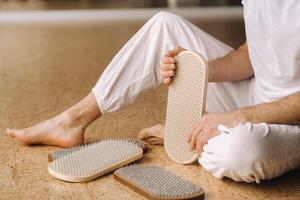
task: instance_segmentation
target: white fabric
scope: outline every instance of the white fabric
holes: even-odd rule
[[[119,52],[114,58],[104,72],[95,86],[92,90],[96,98],[102,113],[117,111],[121,108],[133,102],[141,92],[157,86],[161,84],[162,79],[160,75],[159,64],[161,59],[165,52],[177,46],[181,46],[187,49],[195,51],[201,54],[204,58],[208,60],[228,54],[232,49],[204,32],[186,20],[176,15],[165,12],[160,12],[147,22]],[[300,149],[297,144],[300,144],[300,129],[298,126],[255,124],[245,124],[229,129],[220,125],[221,134],[211,139],[205,147],[204,151],[199,160],[202,167],[212,173],[216,178],[228,177],[237,181],[258,182],[263,179],[267,179],[278,176],[298,166],[300,162]],[[253,85],[255,79],[232,83],[209,83],[208,87],[207,104],[207,112],[223,112],[242,107],[253,105]]]
[[[202,53],[205,58],[212,59],[227,54],[232,49],[204,32],[186,20],[178,16],[164,12],[160,12],[147,22],[125,45],[116,55],[103,73],[96,85],[93,91],[97,98],[98,103],[102,113],[115,111],[123,106],[134,102],[140,92],[147,89],[154,88],[160,85],[162,81],[159,67],[162,56],[168,51],[179,45],[184,48],[194,50]],[[203,45],[204,40],[206,45]],[[209,47],[211,50],[207,51]]]
[[[254,86],[255,95],[260,97],[262,101],[273,101],[300,91],[300,6],[300,0],[243,0],[244,10],[244,16],[246,28],[246,33],[248,44],[250,59],[254,69],[256,80]]]
[[[259,183],[260,180],[269,179],[279,176],[293,169],[297,168],[300,164],[300,152],[299,148],[300,140],[300,129],[298,126],[276,125],[269,125],[264,123],[258,124],[253,124],[248,123],[244,124],[241,124],[233,128],[229,129],[221,125],[218,127],[221,134],[209,140],[208,143],[204,147],[204,151],[199,159],[199,162],[205,170],[210,171],[216,178],[228,177],[236,181],[253,182]]]

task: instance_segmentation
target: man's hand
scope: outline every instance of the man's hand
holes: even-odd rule
[[[186,49],[180,48],[182,47],[178,47],[172,50],[168,51],[162,59],[162,62],[160,67],[162,76],[163,76],[163,83],[168,85],[169,84],[171,83],[172,79],[176,72],[176,65],[174,57],[179,53]]]
[[[250,122],[251,123],[259,123],[264,122],[270,124],[283,124],[300,125],[300,92],[297,93],[276,101],[270,102],[242,108],[230,112],[216,113],[206,113],[194,126],[189,132],[187,141],[190,145],[191,149],[195,149],[199,152],[203,152],[203,147],[207,142],[211,138],[219,134],[218,125],[222,124],[230,128],[235,126],[240,123]]]
[[[222,124],[228,127],[232,127],[238,123],[233,112],[225,112],[223,113],[208,113],[204,114],[200,120],[195,124],[191,130],[188,135],[187,142],[191,144],[190,145],[191,150],[196,149],[199,153],[203,151],[203,146],[206,144],[209,139],[219,134],[220,134],[217,128],[221,124]]]

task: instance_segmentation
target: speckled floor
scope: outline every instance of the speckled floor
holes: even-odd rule
[[[34,146],[25,146],[10,138],[5,135],[5,128],[9,126],[25,127],[50,117],[62,111],[82,98],[88,93],[105,67],[116,52],[141,25],[141,23],[125,24],[70,24],[60,23],[56,24],[0,24],[0,182],[0,199],[133,199],[145,199],[114,180],[111,174],[87,183],[68,183],[57,180],[47,173],[47,154],[58,147]],[[185,166],[174,163],[167,156],[162,147],[153,146],[141,161],[145,163],[156,163],[202,186],[206,192],[206,199],[300,199],[300,171],[295,171],[276,179],[258,184],[236,183],[230,180],[217,180],[196,164]],[[86,142],[94,141],[102,137],[124,137],[135,136],[142,128],[164,121],[166,105],[166,88],[162,87],[154,91],[148,92],[142,95],[135,104],[119,112],[107,115],[96,121],[86,130]],[[234,22],[230,25],[237,29],[234,33],[229,31],[229,26],[223,23],[208,24],[202,23],[203,28],[219,38],[235,46],[242,42],[243,37],[235,37],[242,34],[242,24]]]

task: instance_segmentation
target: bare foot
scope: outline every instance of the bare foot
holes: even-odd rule
[[[7,134],[12,137],[17,139],[25,144],[36,144],[55,145],[63,147],[67,147],[76,146],[84,143],[84,128],[74,125],[72,121],[64,112],[56,117],[42,122],[30,127],[23,129],[13,129],[7,128]]]
[[[161,124],[160,124],[155,125],[155,126],[143,129],[138,135],[138,137],[139,139],[147,141],[149,144],[158,145],[163,145],[164,143],[164,137],[165,125]]]
[[[101,115],[100,111],[95,98],[93,94],[91,93],[79,102],[67,110],[55,117],[37,124],[31,127],[23,129],[7,129],[7,134],[12,137],[17,139],[23,143],[28,144],[35,144],[54,145],[64,147],[70,147],[79,145],[84,143],[84,132],[86,127],[93,121]]]

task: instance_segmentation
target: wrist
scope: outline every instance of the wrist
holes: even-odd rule
[[[214,64],[214,60],[211,60],[207,62],[208,66],[208,82],[214,82],[215,78],[214,80],[214,66],[213,68]]]
[[[234,125],[236,125],[241,123],[245,123],[249,121],[249,120],[246,114],[243,109],[238,109],[234,111],[233,111],[232,115],[233,113]]]

